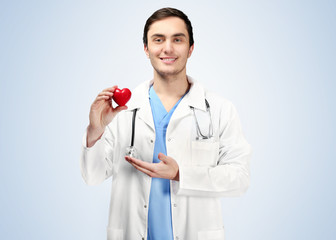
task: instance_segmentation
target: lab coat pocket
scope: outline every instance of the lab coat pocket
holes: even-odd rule
[[[204,231],[202,231],[198,232],[198,240],[225,240],[224,229],[219,229],[221,230]]]
[[[123,230],[121,229],[117,229],[107,228],[107,240],[124,240],[123,234]]]
[[[207,141],[193,141],[192,144],[192,165],[199,166],[216,166],[217,164],[219,153],[219,142]]]

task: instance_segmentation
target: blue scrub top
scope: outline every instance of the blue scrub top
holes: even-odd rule
[[[173,240],[172,220],[171,211],[170,184],[170,180],[159,178],[152,178],[151,188],[149,201],[148,218],[148,240]],[[179,100],[171,110],[168,113],[151,85],[149,92],[150,103],[155,127],[156,137],[154,149],[153,162],[155,163],[159,163],[158,155],[160,152],[167,155],[166,148],[166,132],[171,116],[183,97]]]

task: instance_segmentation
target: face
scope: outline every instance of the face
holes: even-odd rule
[[[145,44],[145,52],[150,60],[155,72],[162,76],[176,76],[182,73],[186,73],[186,64],[189,57],[191,56],[194,46],[189,46],[189,38],[187,29],[185,24],[183,20],[177,17],[169,17],[155,22],[151,25],[147,34],[148,40],[147,47]]]

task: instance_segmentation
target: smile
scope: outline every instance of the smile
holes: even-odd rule
[[[160,58],[162,62],[163,61],[165,63],[174,63],[176,59],[177,58]]]

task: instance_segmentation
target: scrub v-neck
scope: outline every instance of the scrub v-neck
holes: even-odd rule
[[[171,211],[170,184],[170,180],[159,178],[152,178],[150,194],[148,214],[148,240],[173,240],[172,220]],[[167,155],[166,146],[166,132],[171,116],[184,96],[183,95],[169,112],[167,112],[161,101],[155,92],[152,85],[149,91],[149,97],[155,128],[156,137],[155,142],[153,158],[153,163],[159,163],[158,155],[160,152]]]

